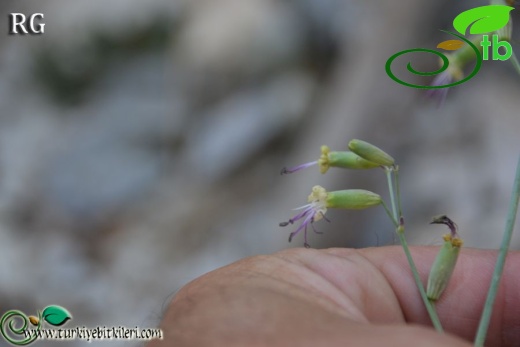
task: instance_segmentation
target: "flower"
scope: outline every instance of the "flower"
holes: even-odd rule
[[[426,96],[431,99],[435,101],[439,107],[444,105],[448,92],[449,88],[430,89],[426,91]],[[454,80],[450,72],[446,70],[435,77],[431,85],[432,86],[438,86],[451,84]]]
[[[314,232],[319,233],[314,227],[313,223],[322,219],[329,221],[325,218],[325,214],[327,211],[326,198],[327,200],[327,192],[322,186],[314,186],[311,193],[308,197],[308,204],[295,209],[296,210],[304,210],[287,221],[279,224],[282,228],[297,221],[303,219],[302,223],[294,232],[290,233],[288,241],[291,242],[293,237],[304,230],[304,247],[309,248],[310,246],[307,242],[307,226],[310,224]]]
[[[307,241],[307,228],[310,224],[315,233],[322,234],[314,228],[313,223],[322,219],[329,220],[324,216],[328,208],[357,209],[363,209],[381,204],[383,199],[377,194],[366,190],[354,189],[328,192],[322,187],[317,185],[312,188],[311,194],[307,197],[309,203],[296,209],[302,211],[287,221],[279,224],[282,228],[303,219],[303,221],[297,229],[289,235],[289,242],[291,242],[293,237],[304,230],[304,247],[310,247]]]
[[[448,64],[445,70],[436,76],[432,82],[431,86],[434,87],[446,86],[463,79],[465,75],[463,71],[466,66],[477,59],[482,60],[482,47],[480,43],[482,36],[478,36],[472,40],[472,45],[464,44],[459,48],[450,53],[444,54],[447,59]],[[442,88],[434,88],[426,91],[427,96],[437,101],[439,107],[443,105],[446,99],[448,91],[450,87],[446,87]],[[478,71],[480,65],[476,63],[473,72]],[[439,63],[440,66],[444,66],[444,61],[440,58]],[[481,54],[475,55],[474,49],[478,49]]]
[[[445,54],[448,59],[448,65],[447,69],[435,77],[432,82],[431,86],[435,87],[448,85],[456,81],[461,80],[464,76],[463,69],[467,63],[469,63],[472,59],[471,51],[471,46],[465,44],[459,51],[451,54]],[[425,93],[428,97],[436,101],[439,107],[443,105],[446,99],[448,93],[449,87],[444,88],[430,89]],[[442,60],[440,60],[438,64],[442,65]]]
[[[449,236],[454,239],[459,237],[458,232],[457,234],[458,228],[457,224],[450,219],[450,218],[445,215],[439,215],[434,217],[433,217],[431,222],[429,223],[432,224],[443,224],[447,225],[450,230],[450,232]]]
[[[323,145],[321,148],[321,154],[318,160],[299,165],[295,167],[282,169],[281,174],[286,174],[293,173],[318,164],[321,173],[324,174],[332,167],[352,169],[369,169],[379,167],[379,164],[368,161],[359,156],[353,152],[349,151],[331,151],[328,146]]]

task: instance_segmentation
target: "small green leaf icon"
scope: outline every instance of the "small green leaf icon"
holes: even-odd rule
[[[485,6],[477,7],[463,12],[456,17],[453,22],[453,25],[456,30],[464,36],[468,27],[470,27],[470,34],[482,34],[498,30],[506,25],[509,20],[509,12],[514,9],[514,7],[502,5],[489,5]]]
[[[43,311],[42,316],[45,321],[52,325],[56,326],[60,326],[64,324],[68,320],[72,318],[72,315],[64,308],[56,305],[52,305],[46,307]]]
[[[460,40],[449,40],[441,42],[437,46],[437,48],[440,48],[446,50],[457,50],[463,46],[464,44],[464,42]]]

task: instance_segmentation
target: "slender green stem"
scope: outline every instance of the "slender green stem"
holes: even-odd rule
[[[483,346],[484,344],[497,292],[504,266],[509,246],[513,231],[520,198],[520,158],[519,156],[513,188],[505,229],[499,253],[493,274],[491,283],[486,300],[475,340],[475,346]]]
[[[437,331],[442,333],[443,329],[438,316],[434,305],[428,298],[412,257],[407,243],[403,232],[398,232],[398,236],[410,266],[413,276],[422,298],[431,320],[434,327]]]
[[[392,170],[393,169],[389,167],[385,167],[385,171],[387,179],[389,190],[393,215],[395,220],[399,219],[396,208],[394,192],[393,187]]]
[[[400,225],[399,224],[398,221],[394,219],[394,217],[388,207],[385,203],[386,202],[382,201],[382,205],[384,208],[388,216],[396,228]]]
[[[395,205],[395,200],[393,185],[392,168],[385,168],[392,206],[393,214],[389,213],[391,212],[383,201],[382,205],[396,228],[396,233],[398,234],[400,242],[403,248],[415,281],[425,306],[435,329],[439,332],[443,332],[443,329],[439,319],[434,305],[428,298],[425,290],[412,257],[404,235],[404,226],[400,224],[402,215],[397,213]],[[400,200],[400,195],[398,182],[398,178],[396,176],[396,189],[399,202]]]
[[[397,204],[398,208],[399,217],[402,217],[402,213],[401,200],[400,194],[399,175],[399,169],[396,165],[396,167],[394,170],[394,175],[396,191]]]

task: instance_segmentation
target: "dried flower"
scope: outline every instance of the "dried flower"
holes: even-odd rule
[[[427,296],[430,300],[434,301],[438,300],[447,286],[451,277],[457,261],[460,249],[464,243],[457,233],[457,227],[455,223],[445,215],[441,215],[432,220],[431,224],[446,224],[450,229],[450,233],[443,236],[444,242],[433,264],[429,275],[427,287]]]

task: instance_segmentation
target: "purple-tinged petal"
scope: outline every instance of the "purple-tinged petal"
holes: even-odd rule
[[[292,224],[300,219],[304,217],[308,214],[313,210],[312,207],[310,207],[303,211],[298,214],[290,219],[289,222]]]
[[[306,209],[310,206],[312,206],[315,204],[313,203],[309,203],[304,205],[293,209],[291,209],[295,211],[297,210]]]
[[[426,91],[426,95],[431,99],[432,99],[436,102],[438,107],[441,107],[445,102],[448,93],[449,87],[445,87],[447,88],[430,89]],[[436,86],[448,85],[448,84],[452,83],[453,79],[452,75],[449,72],[445,71],[444,72],[435,77],[431,85]]]
[[[294,232],[290,233],[289,240],[289,242],[291,242],[293,237],[297,235],[302,229],[306,228],[309,223],[313,220],[313,216],[311,215],[310,214]],[[305,236],[305,243],[307,241]]]
[[[327,193],[325,189],[319,186],[314,186],[311,193],[308,198],[309,203],[296,209],[297,210],[302,210],[288,221],[278,224],[282,227],[288,226],[289,224],[293,224],[298,221],[303,220],[296,230],[290,233],[289,238],[289,242],[291,242],[293,238],[303,230],[304,230],[304,247],[310,247],[307,241],[307,228],[310,223],[314,232],[320,234],[314,227],[313,223],[322,219],[326,219],[328,221],[324,216],[327,210]]]
[[[284,167],[281,171],[281,175],[288,174],[290,174],[304,169],[315,165],[318,164],[318,161],[312,161],[314,162],[310,162],[303,164],[290,168],[286,168]]]
[[[304,217],[306,217],[309,213],[313,212],[313,208],[311,205],[313,204],[309,204],[307,205],[305,210],[299,213],[295,216],[290,219],[286,222],[283,222],[279,224],[282,227],[284,227],[297,221]],[[311,214],[313,215],[315,213]]]

